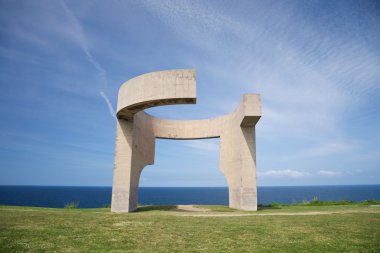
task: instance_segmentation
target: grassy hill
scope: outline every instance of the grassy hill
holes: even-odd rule
[[[380,206],[372,203],[339,205],[331,203],[331,205],[273,205],[261,207],[257,212],[238,211],[221,206],[195,206],[196,209],[203,208],[207,211],[195,212],[175,209],[175,206],[142,206],[135,213],[124,214],[112,214],[108,208],[90,209],[59,209],[5,206],[0,206],[0,252],[380,252]]]

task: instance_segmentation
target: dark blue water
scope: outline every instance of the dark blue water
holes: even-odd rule
[[[0,205],[38,206],[43,207],[61,207],[70,202],[79,202],[79,207],[86,208],[97,208],[111,203],[111,187],[93,187],[39,186],[0,186]],[[267,204],[275,202],[280,203],[299,203],[305,200],[310,200],[316,196],[319,200],[350,200],[355,202],[370,199],[375,199],[380,200],[380,185],[358,185],[354,186],[298,186],[276,187],[258,187],[258,200],[259,204]],[[217,204],[228,205],[228,189],[225,187],[188,187],[184,188],[174,187],[141,187],[139,190],[139,204],[171,205],[172,204]]]

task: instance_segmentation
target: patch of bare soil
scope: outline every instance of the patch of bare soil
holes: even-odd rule
[[[202,217],[229,217],[250,216],[293,216],[300,215],[298,216],[319,215],[344,214],[355,213],[380,213],[380,209],[373,209],[371,210],[353,210],[331,211],[321,211],[299,212],[286,212],[264,213],[216,213],[194,214],[177,214],[181,216]],[[202,210],[208,210],[206,209],[200,209],[204,212],[206,212]],[[197,208],[195,209],[199,209],[201,208]]]
[[[177,207],[176,208],[171,210],[171,211],[184,212],[207,212],[212,210],[204,208],[199,208],[195,207],[192,205],[177,205]]]

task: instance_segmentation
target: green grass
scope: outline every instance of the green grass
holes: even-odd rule
[[[232,209],[222,206],[197,206],[201,208],[212,209],[206,214],[280,214],[267,216],[213,217],[200,217],[178,216],[186,213],[172,212],[173,206],[142,206],[135,212],[127,214],[111,214],[109,208],[87,209],[64,209],[0,206],[0,252],[380,252],[380,207],[375,202],[367,204],[329,205],[315,206],[299,205],[267,207],[260,207],[259,212],[246,212]],[[332,211],[341,212],[353,210],[357,213],[336,213],[325,215],[296,215],[300,212],[317,211]],[[291,216],[280,215],[283,212],[296,214]]]

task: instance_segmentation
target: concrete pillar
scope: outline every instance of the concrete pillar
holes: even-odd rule
[[[220,169],[226,177],[229,189],[229,207],[232,208],[244,210],[257,210],[257,196],[256,179],[255,142],[254,127],[241,127],[236,122],[232,121],[233,126],[228,126],[221,136],[220,147]]]
[[[131,198],[131,194],[133,197],[136,190],[135,180],[131,180],[135,178],[135,173],[132,168],[133,127],[133,122],[122,119],[118,119],[117,122],[116,132],[115,155],[114,167],[113,184],[112,193],[111,212],[128,212],[134,210],[137,206],[137,198]]]
[[[256,165],[255,142],[255,131],[254,127],[240,127],[243,135],[243,140],[240,144],[239,148],[241,156],[241,171],[240,169],[241,177],[241,187],[240,194],[241,202],[240,209],[245,210],[257,210],[257,200]]]

